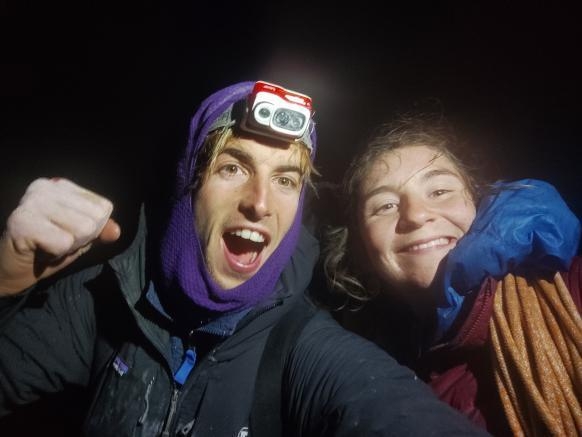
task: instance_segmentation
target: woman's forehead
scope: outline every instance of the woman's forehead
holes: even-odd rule
[[[391,181],[396,184],[402,184],[415,177],[431,171],[437,168],[446,170],[446,172],[460,177],[459,171],[454,163],[448,156],[438,149],[423,145],[413,145],[386,151],[380,155],[369,167],[365,173],[361,185],[364,191],[380,183]]]
[[[437,164],[447,166],[455,167],[453,163],[442,151],[435,148],[424,145],[412,145],[385,151],[376,158],[368,170],[368,175],[374,174],[378,175],[388,175],[396,173],[412,173],[428,166]]]

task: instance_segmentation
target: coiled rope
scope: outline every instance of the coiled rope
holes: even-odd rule
[[[582,411],[581,407],[582,387],[582,323],[580,314],[560,274],[556,274],[551,281],[539,278],[531,279],[508,274],[498,284],[494,300],[493,316],[490,323],[495,377],[503,406],[514,436],[580,436],[582,432]]]

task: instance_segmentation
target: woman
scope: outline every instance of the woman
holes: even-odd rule
[[[341,318],[345,326],[378,343],[432,386],[438,396],[496,435],[576,435],[582,427],[580,400],[582,393],[582,325],[580,318],[582,259],[576,257],[581,225],[551,185],[534,180],[480,186],[460,159],[453,133],[442,121],[420,116],[405,116],[392,124],[383,126],[349,167],[343,182],[343,210],[348,212],[345,224],[329,230],[324,253],[324,269],[331,288],[343,296]]]

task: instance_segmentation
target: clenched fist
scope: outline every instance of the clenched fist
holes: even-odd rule
[[[12,212],[7,221],[6,228],[0,240],[0,296],[13,295],[35,284],[38,280],[49,276],[67,266],[90,248],[93,241],[114,242],[120,237],[120,228],[110,217],[114,206],[109,200],[66,179],[41,179],[36,180],[29,185],[17,208]]]

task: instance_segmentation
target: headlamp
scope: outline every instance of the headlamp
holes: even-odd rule
[[[311,151],[312,147],[309,128],[312,112],[312,101],[310,97],[263,81],[257,81],[251,93],[246,101],[241,101],[227,109],[211,126],[210,131],[220,128],[238,124],[242,130],[281,140],[291,141],[300,140],[304,142]]]
[[[242,127],[247,130],[278,138],[300,139],[308,128],[311,115],[311,100],[308,96],[291,91],[270,83],[260,81],[255,84],[249,100],[249,109],[242,123]]]

